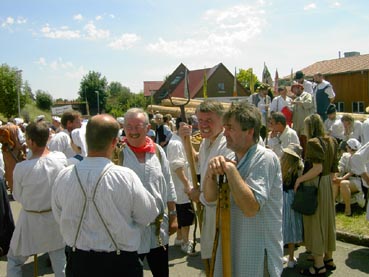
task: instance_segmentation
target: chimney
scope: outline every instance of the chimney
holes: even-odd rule
[[[360,52],[352,51],[350,52],[344,52],[344,56],[345,58],[349,57],[360,56]]]

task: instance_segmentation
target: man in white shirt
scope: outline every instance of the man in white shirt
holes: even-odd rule
[[[103,114],[92,117],[86,125],[86,140],[88,148],[88,156],[75,166],[70,166],[60,172],[55,182],[52,193],[52,207],[55,218],[60,225],[61,233],[67,246],[65,251],[67,260],[66,271],[66,276],[142,276],[143,270],[137,252],[141,242],[141,232],[148,224],[154,220],[158,213],[154,198],[144,187],[137,175],[131,170],[125,167],[114,165],[110,159],[118,141],[119,123],[109,115]]]
[[[193,189],[190,194],[190,198],[195,202],[201,202],[204,206],[204,213],[201,232],[201,256],[205,263],[206,271],[210,269],[210,261],[212,257],[212,252],[215,235],[216,215],[216,202],[212,202],[210,203],[205,200],[203,192],[203,183],[205,178],[209,160],[215,156],[222,155],[226,157],[230,156],[232,152],[226,145],[226,139],[223,134],[223,126],[222,117],[224,112],[224,108],[221,103],[211,100],[204,100],[196,109],[196,114],[198,121],[199,130],[203,139],[200,145],[199,153],[193,147],[189,150],[193,152],[194,159],[198,162],[201,179],[200,190],[197,189]],[[180,137],[190,136],[192,133],[192,129],[190,125],[182,124],[179,130]]]
[[[343,139],[344,137],[344,127],[341,120],[341,116],[337,116],[336,110],[336,106],[334,104],[330,104],[327,109],[327,116],[328,118],[324,121],[324,125],[326,133],[331,136],[335,138],[339,144]]]
[[[193,241],[189,240],[189,235],[190,227],[194,221],[194,209],[188,195],[192,188],[192,183],[190,179],[189,165],[183,144],[181,138],[174,132],[167,146],[167,156],[170,166],[171,173],[177,196],[177,200],[176,204],[178,225],[177,236],[175,240],[175,246],[181,246],[181,251],[188,255],[192,255],[196,254],[195,251]],[[182,120],[181,118],[177,118],[176,123],[176,129],[179,130],[179,124]]]
[[[367,143],[364,145],[352,155],[351,162],[351,170],[353,174],[361,176],[365,182],[364,181],[363,186],[362,188],[367,202],[368,204],[368,195],[369,173],[369,143]],[[369,222],[369,205],[367,205],[366,218]]]
[[[147,259],[151,271],[154,276],[162,276],[164,277],[169,275],[168,250],[169,236],[176,232],[177,228],[177,215],[175,203],[177,201],[175,189],[170,172],[170,166],[165,153],[162,147],[155,143],[146,135],[150,127],[148,114],[143,110],[138,108],[133,108],[126,111],[124,127],[126,133],[126,137],[123,142],[125,145],[121,154],[120,164],[133,170],[139,177],[145,187],[155,199],[156,207],[159,211],[158,217],[154,220],[152,220],[150,225],[145,227],[141,234],[141,240],[138,253],[141,260]]]
[[[287,91],[286,87],[283,87],[278,89],[280,95],[274,98],[270,106],[270,112],[282,112],[286,118],[286,123],[287,121],[288,126],[292,127],[292,100],[291,98],[287,96]]]
[[[71,110],[64,112],[61,119],[61,123],[64,129],[58,133],[53,136],[49,143],[49,147],[50,151],[57,151],[61,152],[65,154],[67,158],[70,158],[77,154],[72,150],[71,144],[70,133],[76,128],[80,128],[82,124],[82,120],[81,115],[79,112]]]
[[[50,257],[55,276],[59,277],[64,276],[65,257],[64,252],[64,243],[58,225],[53,216],[51,206],[51,193],[53,182],[58,174],[66,165],[66,158],[64,154],[59,152],[50,152],[46,146],[49,135],[49,127],[45,122],[33,123],[26,127],[26,141],[29,148],[32,152],[32,156],[27,160],[17,164],[14,170],[14,186],[13,195],[16,201],[21,202],[22,208],[11,241],[8,255],[7,276],[12,277],[22,277],[22,266],[31,255],[48,252]]]
[[[320,73],[316,73],[314,76],[314,80],[317,84],[314,89],[314,93],[313,93],[316,112],[320,115],[323,122],[327,119],[327,114],[326,112],[329,105],[329,104],[334,102],[335,97],[335,93],[332,86],[328,81],[324,80],[324,76]]]
[[[369,116],[362,124],[362,135],[361,139],[362,139],[361,141],[362,145],[367,144],[365,143],[369,142]],[[369,113],[369,107],[367,107],[366,110],[367,113]]]
[[[280,112],[275,112],[271,114],[271,123],[270,121],[271,130],[268,141],[267,147],[272,149],[280,159],[284,153],[282,149],[287,147],[291,143],[301,144],[298,137],[296,131],[291,128],[287,125],[285,116]]]
[[[312,82],[309,81],[305,79],[304,73],[301,71],[297,71],[295,75],[294,80],[298,83],[303,85],[304,89],[304,91],[309,92],[307,93],[313,94],[313,86]]]

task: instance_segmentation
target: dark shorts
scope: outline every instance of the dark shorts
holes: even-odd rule
[[[178,227],[179,228],[183,227],[190,226],[193,224],[194,220],[194,211],[192,207],[191,203],[187,203],[183,204],[176,204],[177,215]]]

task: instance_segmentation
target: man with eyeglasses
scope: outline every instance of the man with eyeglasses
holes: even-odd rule
[[[169,163],[162,147],[152,141],[146,134],[150,128],[149,118],[146,112],[139,108],[133,108],[128,110],[125,116],[124,128],[126,133],[126,136],[123,142],[125,143],[121,155],[121,161],[122,165],[131,169],[138,175],[145,187],[156,200],[156,206],[159,211],[159,216],[150,225],[143,228],[141,235],[141,243],[138,250],[139,256],[142,261],[146,257],[153,276],[169,276],[168,257],[168,246],[169,236],[175,233],[177,229],[176,194],[174,184],[171,177]]]

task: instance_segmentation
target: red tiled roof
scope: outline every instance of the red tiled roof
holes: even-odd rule
[[[199,90],[203,85],[204,71],[206,70],[207,72],[207,78],[209,78],[208,72],[209,68],[208,69],[202,69],[189,71],[188,75],[189,83],[189,91],[190,97],[192,100]],[[171,95],[173,97],[184,97],[184,84],[185,80],[183,79],[174,90]]]
[[[312,77],[315,73],[319,72],[323,74],[330,75],[342,73],[345,73],[361,71],[369,71],[369,54],[364,54],[366,55],[361,55],[336,59],[320,61],[313,64],[301,70],[304,74],[306,76]]]
[[[165,82],[163,81],[144,81],[144,96],[151,96],[153,92],[157,91],[162,85]]]

